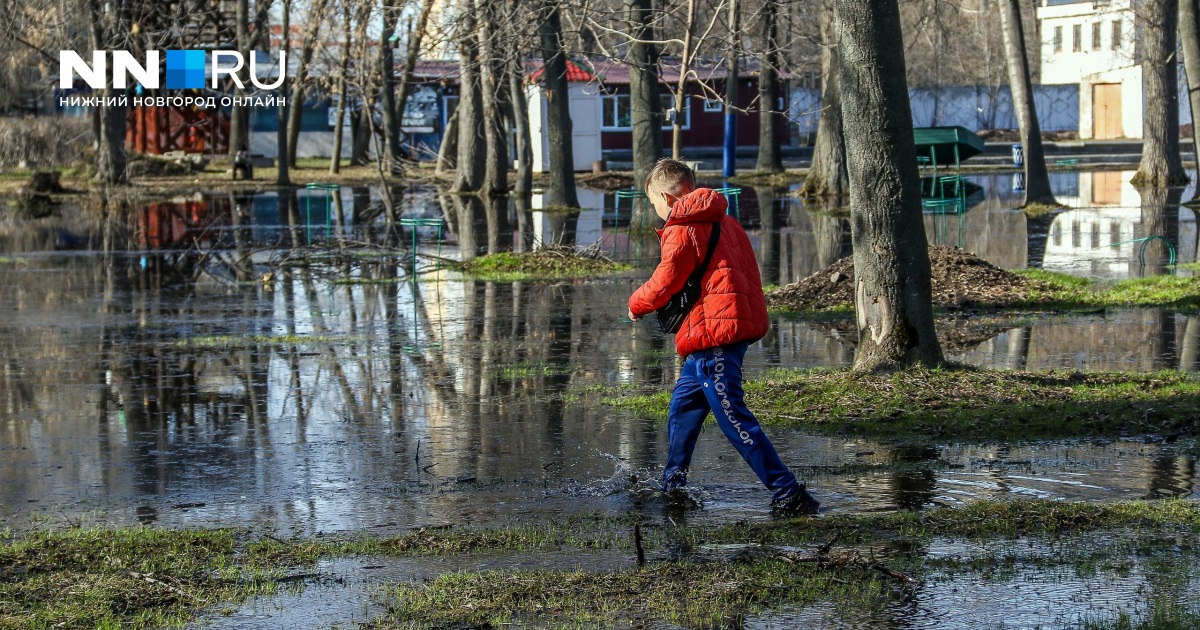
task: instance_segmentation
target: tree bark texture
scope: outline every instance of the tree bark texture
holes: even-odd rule
[[[1030,203],[1057,204],[1050,186],[1041,136],[1040,127],[1035,107],[1033,88],[1026,53],[1023,23],[1020,11],[1020,0],[1000,0],[1000,13],[1005,45],[1009,82],[1014,111],[1017,117],[1024,156],[1026,179],[1024,206]]]
[[[523,195],[532,192],[532,142],[527,102],[524,87],[524,70],[518,58],[510,57],[507,61],[506,66],[516,139],[516,180],[514,184],[514,192]]]
[[[340,57],[337,85],[338,101],[335,117],[334,137],[329,170],[330,175],[340,172],[341,150],[344,133],[344,127],[348,106],[348,79],[349,63],[352,41],[351,11],[348,3],[343,3],[344,40]]]
[[[779,135],[779,126],[782,113],[779,103],[780,97],[779,74],[780,50],[778,38],[779,20],[779,7],[776,0],[764,0],[759,21],[762,56],[759,77],[759,118],[760,122],[759,145],[756,172],[779,173],[784,171],[781,155],[781,143]]]
[[[632,144],[634,175],[634,188],[640,190],[654,165],[662,155],[662,125],[661,102],[659,98],[658,53],[657,45],[642,42],[655,40],[651,0],[626,0],[626,17],[629,33],[635,40],[629,44],[630,84],[630,96],[632,127]],[[649,211],[649,204],[641,200],[634,200],[630,226],[642,228],[651,225],[654,218]]]
[[[859,342],[853,369],[860,371],[889,370],[917,364],[931,366],[941,364],[944,359],[934,330],[931,300],[931,272],[923,220],[899,12],[896,0],[834,0],[834,22],[841,62],[840,71],[844,123],[851,194],[851,217],[857,318]]]
[[[483,106],[479,72],[478,23],[473,0],[462,0],[459,16],[460,93],[456,111],[458,118],[458,131],[456,173],[452,191],[458,193],[477,192],[483,185],[485,172],[486,152],[483,119]]]
[[[97,106],[96,120],[97,130],[96,143],[97,151],[95,180],[109,184],[122,184],[127,182],[127,155],[125,147],[126,123],[126,107],[112,104],[118,98],[118,91],[113,88],[113,73],[110,65],[105,75],[105,85],[101,93],[105,104]],[[128,32],[127,5],[123,2],[115,2],[104,5],[98,0],[92,0],[87,4],[91,14],[91,34],[96,49],[121,48],[122,37]]]
[[[248,110],[244,105],[234,104],[231,111],[229,143],[228,150],[231,158],[244,146],[248,147],[249,137],[249,129]],[[235,28],[237,48],[243,59],[248,63],[251,48],[249,28],[250,19],[249,10],[249,0],[236,0],[235,13]],[[236,75],[244,86],[248,80],[247,66],[243,65],[242,69]],[[247,94],[244,88],[235,87],[236,102],[241,102]]]
[[[542,76],[544,84],[543,89],[546,98],[550,169],[544,202],[546,207],[579,207],[575,183],[572,135],[572,123],[569,106],[569,85],[567,79],[566,53],[563,45],[561,20],[557,0],[543,0],[538,21],[539,46],[544,65]]]
[[[289,96],[289,80],[285,79],[281,86],[281,94],[284,104],[277,107],[277,160],[276,185],[287,186],[291,184],[289,173],[288,152],[288,111],[287,100]],[[290,50],[290,16],[292,5],[292,0],[283,0],[281,10],[282,33],[280,49],[281,53],[281,58],[286,59],[287,54]],[[297,105],[294,109],[300,109]]]
[[[1196,140],[1197,115],[1200,115],[1200,0],[1179,0],[1179,32],[1187,81],[1188,101],[1192,115],[1192,130],[1193,152],[1196,155],[1198,148]],[[1197,173],[1200,177],[1200,160],[1198,160]],[[1193,199],[1200,198],[1200,194],[1196,194]]]
[[[401,112],[396,108],[395,87],[395,49],[391,40],[399,23],[399,14],[401,9],[394,0],[385,0],[382,11],[383,25],[379,38],[379,64],[381,75],[379,99],[381,105],[384,142],[384,151],[383,162],[389,173],[396,174],[402,170],[400,142]]]
[[[685,0],[687,5],[686,16],[683,28],[683,44],[680,62],[679,75],[673,93],[672,146],[671,157],[675,160],[681,160],[683,147],[682,138],[683,131],[682,124],[682,113],[686,104],[686,87],[693,51],[693,32],[695,27],[696,13],[696,0]]]
[[[311,66],[316,47],[320,29],[325,20],[324,16],[328,0],[315,0],[307,12],[304,40],[301,47],[299,63],[296,76],[292,82],[290,101],[293,106],[289,110],[288,125],[288,148],[287,159],[290,167],[295,167],[303,107],[305,100]]]
[[[1179,146],[1179,125],[1176,50],[1176,33],[1178,18],[1178,0],[1146,0],[1141,3],[1143,15],[1142,27],[1144,52],[1142,64],[1144,101],[1143,148],[1142,157],[1134,181],[1137,186],[1169,186],[1187,183],[1187,176],[1183,169]]]
[[[506,84],[503,78],[503,61],[500,51],[501,43],[498,39],[497,28],[500,13],[496,5],[498,0],[477,0],[477,14],[480,20],[478,34],[480,45],[480,75],[482,114],[486,152],[485,170],[482,191],[486,197],[506,195],[508,191],[508,145],[504,131],[503,94]]]
[[[825,198],[839,198],[848,195],[850,191],[846,163],[846,148],[843,127],[840,82],[840,58],[833,26],[832,8],[827,0],[822,3],[821,15],[822,59],[822,104],[811,165],[802,188],[802,195]]]

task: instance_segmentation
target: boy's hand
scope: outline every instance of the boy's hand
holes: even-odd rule
[[[628,313],[628,318],[632,321],[636,321],[640,318],[636,316],[635,316],[631,309]]]

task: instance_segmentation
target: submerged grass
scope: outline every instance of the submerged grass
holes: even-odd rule
[[[939,369],[916,368],[885,375],[859,373],[843,369],[777,370],[745,382],[746,402],[765,423],[832,432],[889,437],[950,439],[988,442],[1059,437],[1154,435],[1169,439],[1200,434],[1200,377],[1177,372],[1093,372],[1049,371],[1023,372],[971,368]],[[627,392],[603,397],[604,403],[646,417],[665,417],[670,394],[663,392],[630,396]]]
[[[632,269],[630,265],[615,262],[601,256],[595,256],[569,248],[545,248],[533,252],[521,253],[502,252],[480,257],[463,263],[461,269],[467,275],[486,280],[502,282],[536,279],[548,279],[585,278],[613,274]]]
[[[455,624],[473,626],[536,623],[557,627],[639,625],[660,620],[688,627],[738,627],[748,616],[786,604],[793,607],[822,602],[864,610],[881,609],[907,594],[909,583],[886,576],[879,565],[920,579],[933,572],[1015,575],[1021,558],[988,554],[967,561],[927,559],[923,552],[933,540],[947,538],[1068,540],[1086,546],[1085,532],[1115,532],[1110,549],[1124,549],[1124,540],[1165,541],[1144,543],[1138,552],[1152,555],[1184,536],[1200,532],[1200,507],[1192,501],[1136,502],[1097,504],[1021,500],[1010,502],[984,501],[963,508],[889,514],[839,515],[760,523],[738,523],[716,528],[650,525],[646,548],[669,548],[677,559],[653,561],[643,567],[612,571],[470,571],[445,574],[422,585],[395,586],[388,614],[370,627],[444,627]],[[1093,573],[1104,558],[1081,550],[1032,561],[1046,565],[1071,565],[1078,574]],[[834,539],[840,546],[817,562],[818,548],[831,548]],[[855,549],[875,549],[868,560]],[[797,555],[778,554],[771,550],[800,550]]]
[[[949,538],[1017,540],[1029,537],[1052,541],[1089,532],[1114,532],[1116,550],[1129,540],[1140,557],[1164,545],[1189,549],[1200,530],[1200,504],[1188,500],[1072,503],[1029,500],[981,501],[965,507],[877,514],[844,514],[714,527],[677,525],[670,521],[642,521],[646,549],[659,552],[659,559],[639,568],[615,571],[507,571],[446,573],[420,586],[394,586],[388,616],[369,627],[437,626],[447,623],[494,624],[542,620],[555,626],[663,620],[691,627],[735,625],[748,615],[783,605],[821,602],[882,607],[904,593],[904,587],[855,555],[854,549],[877,549],[889,567],[920,578],[923,571],[995,569],[995,561],[940,562],[925,559],[923,550],[934,541]],[[288,541],[254,537],[244,530],[79,529],[25,533],[0,537],[0,627],[144,628],[179,625],[201,608],[228,607],[251,595],[273,593],[295,567],[310,567],[318,558],[363,555],[417,556],[553,550],[632,549],[630,530],[638,516],[597,514],[552,522],[532,522],[494,529],[425,528],[388,538],[309,539]],[[836,537],[839,546],[823,563],[796,561],[767,552],[773,549],[815,550]],[[1099,560],[1083,554],[1060,560],[1089,567]],[[1193,620],[1178,611],[1167,611],[1161,618]],[[740,545],[746,551],[727,555],[721,545]],[[1177,627],[1171,626],[1107,625],[1095,627]],[[1186,583],[1186,570],[1176,575]]]
[[[173,531],[154,529],[74,529],[23,535],[0,543],[0,627],[27,628],[153,628],[179,625],[200,608],[239,601],[249,596],[274,592],[286,569],[302,559],[274,541],[248,542],[246,533],[233,530]]]

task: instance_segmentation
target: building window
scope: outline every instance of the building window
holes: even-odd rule
[[[704,102],[703,111],[707,113],[718,113],[723,111],[724,105],[722,101],[714,99],[705,99]]]
[[[1092,26],[1092,51],[1098,51],[1102,50],[1101,36],[1102,36],[1102,22],[1095,22]]]
[[[1122,22],[1118,20],[1113,22],[1112,23],[1112,37],[1111,46],[1112,50],[1119,50],[1121,47],[1122,41]]]
[[[1082,52],[1082,25],[1077,24],[1073,26],[1072,33],[1073,37],[1072,48],[1073,52]]]
[[[602,129],[632,129],[630,94],[607,94],[602,96]]]
[[[1053,34],[1053,48],[1054,52],[1062,52],[1063,48],[1063,30],[1061,26],[1055,26]]]
[[[631,98],[629,94],[604,94],[602,98],[602,130],[611,131],[625,131],[632,130],[632,119]],[[671,129],[673,118],[673,95],[669,94],[660,94],[661,106],[664,119],[663,130]],[[682,129],[690,129],[690,109],[685,98],[684,107],[679,115]]]

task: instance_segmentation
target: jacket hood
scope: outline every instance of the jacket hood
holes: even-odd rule
[[[698,188],[679,199],[673,208],[667,222],[666,226],[684,223],[718,223],[726,216],[727,202],[724,196],[710,188]]]

